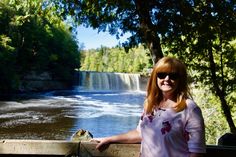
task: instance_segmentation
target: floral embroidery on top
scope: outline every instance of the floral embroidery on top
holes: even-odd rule
[[[149,120],[149,122],[152,122],[154,118],[154,110],[151,114],[147,115],[147,116]]]
[[[152,122],[154,118],[154,117],[155,116],[151,115],[146,116],[148,117],[150,123],[151,122]]]
[[[152,122],[154,118],[154,113],[150,113],[152,114],[148,114],[147,117],[150,123],[151,122]],[[142,113],[142,114],[140,119],[143,120],[145,113]]]
[[[168,132],[170,132],[171,128],[171,125],[169,121],[166,121],[162,122],[162,124],[161,133],[164,134]]]

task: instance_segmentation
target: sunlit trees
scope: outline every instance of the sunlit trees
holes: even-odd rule
[[[148,62],[149,58],[147,54],[147,50],[140,46],[141,47],[133,49],[128,53],[126,53],[124,49],[119,47],[112,48],[102,47],[98,49],[94,50],[88,50],[81,53],[82,55],[81,66],[80,70],[98,71],[101,72],[113,72],[134,73],[138,73],[143,72],[149,68],[150,66]]]

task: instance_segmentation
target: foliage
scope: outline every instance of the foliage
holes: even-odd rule
[[[1,72],[0,90],[7,91],[17,90],[20,81],[24,76],[32,71],[39,73],[47,71],[47,72],[51,73],[54,78],[58,78],[68,80],[72,79],[73,75],[74,69],[79,66],[79,58],[77,42],[73,37],[69,27],[57,16],[55,14],[55,8],[48,6],[46,8],[43,0],[30,0],[26,1],[22,0],[5,0],[0,2],[0,74]]]
[[[6,91],[9,87],[10,85],[10,88],[15,88],[18,84],[18,78],[14,71],[16,58],[14,54],[14,47],[11,46],[11,39],[5,35],[0,35],[0,90],[2,90]],[[10,78],[12,79],[9,79]]]
[[[206,143],[214,145],[217,144],[217,140],[224,134],[230,131],[229,127],[226,125],[227,123],[226,119],[224,117],[223,113],[222,113],[219,99],[205,86],[202,85],[204,84],[194,84],[191,89],[192,89],[193,97],[195,101],[200,107],[204,118],[206,135]],[[236,112],[231,112],[234,113]]]
[[[126,53],[124,49],[119,47],[111,48],[102,47],[99,49],[94,50],[94,49],[82,52],[81,55],[82,55],[81,59],[81,66],[80,70],[96,71],[105,72],[113,72],[134,73],[140,73],[140,72],[144,74],[151,65],[148,62],[149,58],[148,54],[149,54],[147,50],[140,46],[139,48],[133,49],[128,53]]]

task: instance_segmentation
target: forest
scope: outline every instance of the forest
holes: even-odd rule
[[[47,72],[51,74],[52,78],[58,78],[69,83],[73,79],[74,69],[79,66],[79,49],[78,44],[71,31],[71,26],[55,14],[54,8],[49,6],[45,7],[43,1],[5,0],[0,1],[0,89],[1,93],[17,92],[23,77],[33,71],[34,72],[39,74],[43,72]]]
[[[236,2],[231,0],[225,1],[190,1],[184,0],[160,1],[152,0],[148,1],[136,0],[132,1],[120,0],[109,1],[101,0],[56,0],[52,1],[36,0],[2,0],[0,3],[0,92],[7,92],[17,91],[22,78],[27,74],[33,71],[39,73],[47,71],[54,78],[59,78],[67,82],[71,82],[75,69],[107,72],[116,72],[139,73],[146,75],[152,66],[162,57],[167,55],[177,57],[185,62],[189,70],[191,84],[193,87],[193,95],[196,101],[203,110],[206,123],[207,142],[211,144],[215,144],[217,139],[224,133],[229,132],[236,134],[236,129],[235,125],[236,117],[235,105],[236,101],[236,44],[235,40],[236,36]],[[76,32],[74,28],[79,25],[87,27],[91,27],[100,31],[106,31],[118,38],[128,31],[131,35],[126,42],[119,46],[112,48],[101,47],[100,49],[84,51],[79,47],[80,43],[74,37]]]

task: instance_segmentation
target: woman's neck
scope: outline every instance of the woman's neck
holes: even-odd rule
[[[163,97],[162,101],[165,101],[170,100],[175,101],[175,96],[171,93],[163,93]]]

